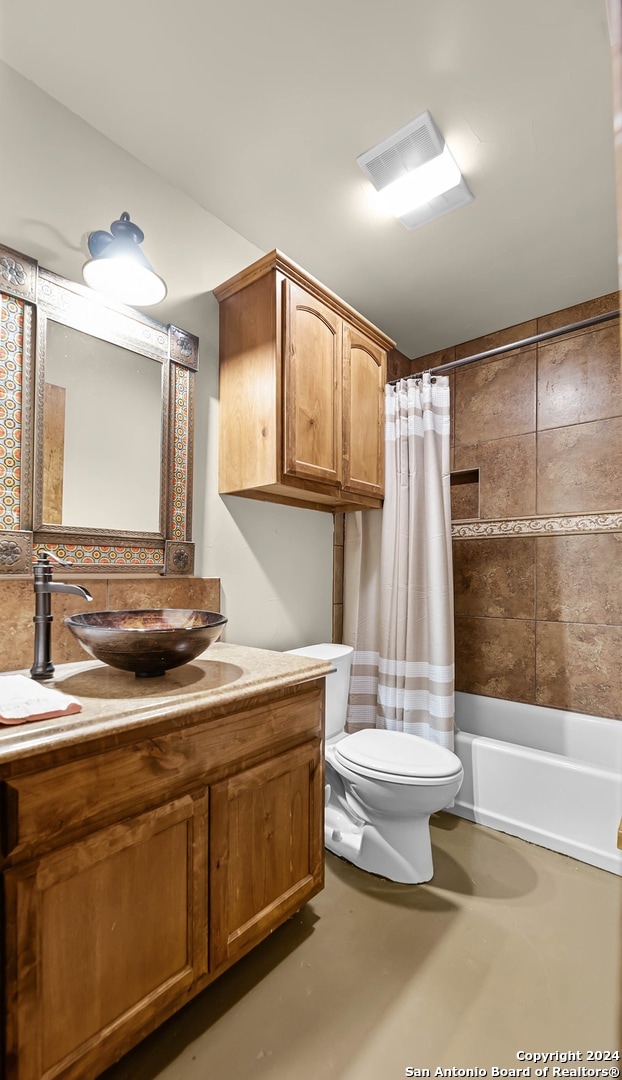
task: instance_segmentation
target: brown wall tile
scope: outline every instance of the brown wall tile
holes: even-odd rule
[[[622,719],[622,667],[619,660],[622,655],[622,627],[568,623],[552,623],[542,622],[537,625],[536,668],[536,703],[595,715]]]
[[[536,349],[528,349],[497,360],[475,363],[455,372],[455,445],[470,445],[483,439],[490,440],[536,431]]]
[[[538,348],[538,430],[576,424],[616,416],[622,414],[622,380],[620,360],[619,320],[581,335],[564,336]]]
[[[571,536],[506,537],[459,540],[454,545],[457,689],[622,718],[622,587],[621,532]],[[518,350],[456,370],[452,405],[452,471],[479,470],[479,519],[619,510],[622,506],[622,392],[620,372],[619,320],[538,345],[533,399],[525,389],[533,370],[533,349],[528,347],[530,374],[527,380],[519,378],[524,360]],[[619,308],[619,295],[613,293],[525,324],[455,346],[456,359]],[[476,482],[460,486],[453,480],[452,516],[476,518]],[[421,368],[435,366],[431,358],[422,358]],[[537,399],[535,422],[531,403]]]
[[[411,360],[397,349],[393,349],[388,352],[387,359],[387,381],[392,381],[403,378],[411,372]]]
[[[83,577],[77,582],[87,588],[94,598],[91,603],[78,596],[69,594],[53,594],[51,600],[53,618],[51,651],[53,664],[58,664],[88,660],[89,656],[64,624],[64,618],[80,612],[102,610],[106,610],[106,582],[96,577]]]
[[[533,702],[535,687],[535,623],[531,621],[511,620],[457,616],[455,622],[456,646],[456,689],[461,691],[523,702]]]
[[[536,542],[537,605],[537,619],[545,621],[620,624],[622,616],[622,533],[602,533],[588,535],[537,537]]]
[[[537,514],[579,513],[619,509],[622,504],[622,417],[609,419],[539,432],[537,436]]]
[[[32,578],[0,580],[0,598],[3,618],[0,627],[0,671],[6,671],[32,667],[34,655],[34,630],[35,598]],[[51,611],[53,619],[51,627],[51,649],[53,663],[60,663],[87,659],[87,655],[64,624],[64,618],[85,610],[101,610],[106,608],[106,582],[103,578],[84,576],[75,581],[89,590],[94,599],[91,603],[79,596],[58,593],[51,596]]]
[[[456,351],[454,346],[449,348],[443,349],[417,357],[411,361],[410,373],[413,374],[432,369],[454,361],[456,358]]]
[[[482,616],[511,619],[533,619],[535,615],[535,537],[504,537],[496,538],[453,540],[453,559],[456,615],[469,616]]]
[[[73,574],[71,580],[89,589],[93,597],[91,603],[76,595],[58,593],[51,596],[52,625],[51,632],[52,663],[57,664],[85,660],[89,657],[64,624],[64,618],[81,611],[154,607],[186,607],[220,610],[219,579],[180,578],[165,577],[109,578],[101,575]],[[0,580],[0,601],[3,618],[0,628],[0,672],[32,667],[34,653],[34,634],[33,619],[35,608],[33,578],[7,578]]]
[[[332,610],[332,641],[338,643],[342,643],[343,639],[343,604],[334,604]]]
[[[539,317],[537,321],[537,332],[540,333],[555,329],[619,309],[619,296],[617,292],[613,292],[543,316]]]
[[[535,335],[537,331],[537,321],[536,319],[502,329],[492,333],[457,345],[455,352],[456,359],[461,359],[493,349],[512,344]],[[504,355],[512,356],[516,353],[511,351]]]
[[[480,467],[480,505],[479,510],[481,519],[528,516],[535,513],[536,437],[535,433],[487,442],[481,442],[471,446],[455,446],[454,467],[456,471]]]
[[[128,610],[148,608],[195,608],[205,610],[220,610],[220,583],[218,578],[179,578],[163,576],[157,577],[119,577],[109,580],[108,606],[110,610]]]

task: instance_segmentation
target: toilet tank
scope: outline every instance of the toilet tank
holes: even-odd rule
[[[353,650],[351,646],[338,644],[322,643],[289,650],[287,652],[318,659],[324,659],[331,662],[335,670],[326,677],[326,702],[325,731],[327,740],[343,731],[346,719],[350,674]]]

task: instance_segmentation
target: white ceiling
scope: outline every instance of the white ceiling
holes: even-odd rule
[[[415,356],[617,289],[617,264],[609,45],[605,0],[352,0],[203,2],[192,0],[110,0],[95,5],[79,0],[2,0],[0,55],[8,64],[261,249],[280,248],[392,336],[405,354]],[[475,194],[473,203],[410,233],[396,220],[380,217],[368,201],[369,185],[356,163],[357,156],[425,110],[430,109]]]

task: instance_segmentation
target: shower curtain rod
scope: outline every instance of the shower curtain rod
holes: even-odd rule
[[[620,311],[616,310],[611,312],[592,317],[566,326],[537,334],[527,338],[475,354],[429,369],[430,375],[437,375],[460,367],[475,361],[495,356],[557,337],[581,329],[596,325],[613,319],[619,316]],[[396,385],[405,379],[420,378],[424,372],[417,372],[399,379],[392,380],[388,385]]]

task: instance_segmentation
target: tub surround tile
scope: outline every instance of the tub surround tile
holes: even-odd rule
[[[410,374],[414,374],[432,369],[448,363],[452,363],[456,358],[456,348],[453,346],[448,348],[442,349],[417,357],[411,361]]]
[[[457,345],[455,349],[455,359],[461,359],[497,348],[509,345],[535,335],[537,331],[537,320],[533,319],[520,324],[517,324]],[[503,355],[514,356],[520,350],[516,349]],[[480,364],[492,362],[494,358],[487,360],[479,361]]]
[[[535,622],[514,619],[477,618],[457,615],[455,620],[456,656],[456,690],[530,703],[534,700],[535,684]]]
[[[542,333],[591,318],[596,316],[618,310],[620,306],[619,296],[618,292],[613,292],[540,317],[537,321],[537,332]],[[578,333],[590,332],[589,329],[576,332]]]
[[[542,537],[536,538],[537,618],[543,621],[589,623],[619,625],[622,612],[622,533]]]
[[[620,364],[619,324],[617,320],[583,335],[570,335],[538,347],[538,430],[561,427],[618,416],[622,413],[622,376]]]
[[[534,347],[499,359],[473,364],[455,372],[455,445],[470,445],[477,442],[484,432],[488,441],[536,431],[536,351]]]
[[[537,514],[587,513],[600,510],[608,512],[622,507],[622,417],[603,420],[539,432],[537,438]]]
[[[620,367],[619,318],[533,346],[527,346],[455,370],[452,398],[452,510],[454,546],[457,687],[467,691],[529,702],[539,703],[617,717],[622,706],[622,678],[618,679],[622,614],[622,381]],[[619,295],[615,292],[455,346],[454,357],[460,359],[619,309]],[[456,480],[455,473],[479,470],[479,484]],[[435,366],[435,355],[421,358],[421,367]],[[522,540],[531,546],[531,563],[527,548],[515,545]]]
[[[536,434],[527,434],[491,441],[481,442],[468,446],[455,446],[454,471],[479,468],[480,472],[479,509],[480,518],[526,517],[536,513],[535,486],[536,460]]]
[[[453,542],[453,557],[455,592],[455,613],[461,616],[482,616],[494,618],[532,620],[535,616],[535,538],[491,538],[493,539],[459,540]]]
[[[343,546],[345,537],[345,513],[336,513],[333,515],[334,525],[334,546]]]
[[[343,604],[334,604],[332,611],[332,641],[338,643],[343,643]]]
[[[335,545],[333,549],[333,605],[342,602],[343,592],[344,558],[344,549],[343,545]]]
[[[387,381],[392,381],[403,378],[410,373],[411,360],[398,350],[394,348],[388,352],[387,361]]]
[[[620,663],[622,652],[622,627],[588,624],[553,622],[541,622],[537,624],[536,653],[536,703],[601,716],[622,719],[622,669]]]

